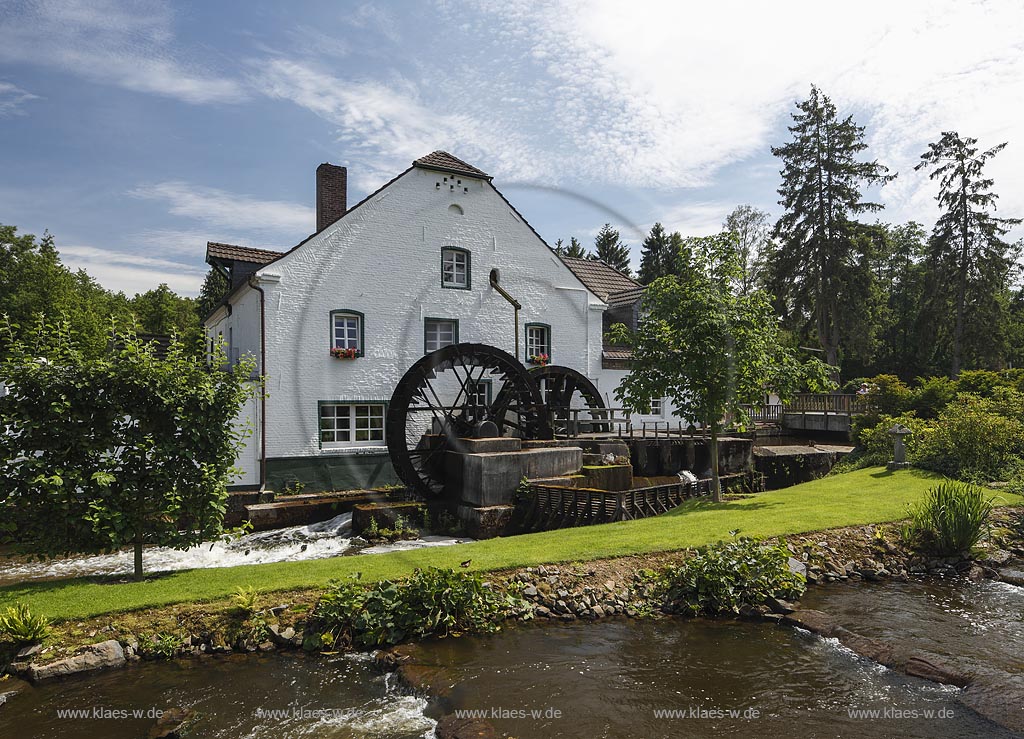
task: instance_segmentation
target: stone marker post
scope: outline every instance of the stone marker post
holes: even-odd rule
[[[901,424],[897,423],[889,432],[893,437],[894,449],[894,460],[887,465],[889,470],[904,469],[908,468],[912,465],[906,460],[906,450],[904,438],[912,433],[911,429]]]

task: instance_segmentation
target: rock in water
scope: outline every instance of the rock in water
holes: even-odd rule
[[[127,662],[122,645],[116,640],[109,640],[100,643],[87,646],[79,654],[47,664],[39,665],[34,664],[29,667],[28,676],[31,681],[35,682],[82,672],[121,666]]]

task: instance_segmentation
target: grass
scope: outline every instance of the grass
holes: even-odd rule
[[[918,470],[889,471],[878,467],[858,470],[779,490],[718,504],[702,499],[691,500],[666,515],[647,519],[495,539],[446,547],[328,559],[185,571],[157,575],[141,582],[124,582],[91,578],[13,585],[0,588],[0,606],[22,602],[53,620],[81,619],[103,614],[189,602],[204,602],[229,598],[241,587],[257,586],[263,592],[321,587],[331,580],[360,572],[363,581],[406,576],[416,567],[456,567],[471,559],[470,570],[494,570],[557,562],[580,561],[682,549],[726,539],[734,529],[744,536],[771,537],[841,527],[893,521],[906,518],[908,506],[919,501],[940,477]],[[1001,504],[1023,504],[1022,497],[1000,492]]]

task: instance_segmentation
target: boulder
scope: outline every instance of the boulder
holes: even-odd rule
[[[834,635],[842,628],[834,618],[824,612],[808,609],[802,609],[783,616],[783,623],[803,629],[819,635],[828,637]]]
[[[28,671],[28,677],[33,682],[94,670],[123,666],[126,662],[125,653],[120,643],[116,640],[109,640],[100,643],[87,646],[79,654],[53,662],[41,665],[32,664]]]
[[[163,713],[148,733],[148,739],[178,739],[183,736],[188,724],[192,722],[196,715],[192,709],[186,708],[171,708]]]
[[[935,682],[952,685],[963,688],[971,682],[971,676],[961,671],[949,664],[940,656],[919,652],[913,652],[906,661],[904,667],[906,674]]]

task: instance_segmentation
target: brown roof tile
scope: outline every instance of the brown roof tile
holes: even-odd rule
[[[645,287],[639,286],[628,289],[610,293],[606,302],[612,307],[618,307],[631,304],[637,302],[643,295]]]
[[[282,256],[282,252],[240,246],[216,242],[207,242],[207,261],[214,259],[249,262],[260,264],[266,264]]]
[[[563,261],[582,283],[603,301],[607,302],[612,294],[644,288],[640,283],[617,270],[601,260],[596,260],[562,257]]]
[[[633,356],[632,350],[627,348],[615,347],[604,347],[602,354],[602,358],[609,360],[631,360]]]
[[[491,180],[491,176],[479,169],[461,160],[447,152],[438,150],[413,161],[414,166],[454,173],[466,176]]]

